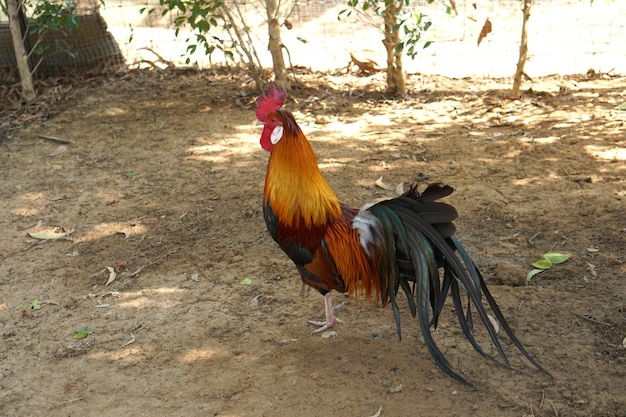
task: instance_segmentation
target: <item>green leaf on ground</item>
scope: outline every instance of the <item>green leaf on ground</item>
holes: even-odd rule
[[[93,334],[93,328],[89,327],[81,327],[83,328],[76,329],[73,338],[78,339],[82,339],[88,336],[89,335]]]

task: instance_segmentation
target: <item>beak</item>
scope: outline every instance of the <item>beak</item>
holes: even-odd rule
[[[257,126],[263,125],[263,122],[262,121],[258,121],[254,124]]]

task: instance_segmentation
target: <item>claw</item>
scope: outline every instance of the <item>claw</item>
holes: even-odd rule
[[[325,310],[326,320],[322,322],[323,321],[315,321],[311,320],[306,323],[320,327],[312,331],[311,335],[319,333],[329,329],[333,327],[338,323],[343,324],[344,322],[336,317],[334,313],[337,310],[343,305],[343,303],[338,306],[336,310],[333,308],[331,298],[331,293],[329,292],[324,295],[325,305]]]

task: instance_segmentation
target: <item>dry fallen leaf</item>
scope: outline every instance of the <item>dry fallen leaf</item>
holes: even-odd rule
[[[479,35],[477,45],[479,46],[482,41],[488,34],[492,32],[492,24],[489,19],[487,17]]]
[[[72,231],[67,232],[58,228],[54,228],[56,229],[50,231],[32,232],[28,233],[30,237],[37,239],[46,240],[54,240],[62,238],[68,236]]]
[[[487,314],[489,320],[493,326],[496,333],[498,333],[500,329],[500,327],[499,323],[494,317],[489,314]]]
[[[116,278],[117,273],[115,271],[113,267],[111,267],[107,266],[106,268],[109,272],[109,276],[108,280],[105,285],[106,286],[113,282]]]
[[[404,182],[401,182],[396,186],[394,190],[397,195],[401,195],[404,194]]]
[[[390,191],[394,191],[395,187],[388,185],[383,182],[383,177],[381,176],[373,183],[380,188]]]
[[[67,145],[59,145],[55,150],[48,155],[48,156],[53,157],[59,155],[63,153],[68,149]]]
[[[383,407],[381,406],[377,412],[373,415],[370,417],[380,417]]]

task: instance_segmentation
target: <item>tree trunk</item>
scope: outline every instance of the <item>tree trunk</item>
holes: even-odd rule
[[[400,42],[398,30],[394,31],[394,27],[397,23],[396,14],[401,11],[403,4],[403,0],[389,2],[385,9],[384,20],[384,33],[385,37],[383,41],[387,54],[387,92],[394,95],[402,96],[406,96],[406,80],[402,60],[402,53],[396,50]]]
[[[22,86],[22,96],[24,100],[28,102],[32,101],[36,98],[31,71],[28,62],[28,54],[25,48],[24,41],[25,34],[23,34],[20,28],[19,15],[18,11],[22,6],[21,0],[7,0],[7,8],[9,20],[9,24],[15,52],[16,60]]]
[[[522,80],[524,73],[524,68],[527,57],[528,48],[527,31],[526,27],[530,16],[530,9],[532,0],[523,0],[523,18],[520,48],[519,57],[512,90],[512,98],[517,99],[521,96],[520,91]]]
[[[283,46],[281,39],[280,26],[278,19],[278,8],[276,0],[266,0],[266,5],[268,21],[268,25],[269,43],[268,48],[272,57],[275,80],[276,86],[288,89],[290,84],[288,79],[282,50]]]

